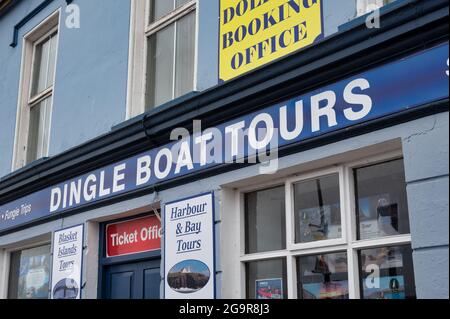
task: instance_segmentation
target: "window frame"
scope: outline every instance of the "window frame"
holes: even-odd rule
[[[12,253],[25,250],[32,249],[44,246],[50,245],[52,249],[51,234],[44,234],[40,236],[39,235],[39,239],[30,240],[25,243],[18,244],[13,246],[8,246],[2,249],[0,247],[0,258],[0,265],[4,265],[6,267],[0,267],[0,287],[3,287],[0,290],[0,299],[4,299],[8,298],[9,287],[10,281],[11,261],[11,257]],[[50,252],[50,264],[52,261],[52,250]],[[49,292],[49,297],[50,299],[50,290]]]
[[[38,104],[53,94],[55,81],[54,82],[55,76],[54,74],[53,79],[53,84],[47,88],[40,92],[34,95],[32,91],[34,83],[33,82],[33,78],[36,66],[36,55],[37,47],[53,36],[56,36],[56,51],[58,47],[58,26],[55,26],[50,30],[42,36],[39,39],[32,43],[33,47],[32,59],[31,66],[31,76],[29,88],[28,99],[28,104],[30,108],[31,108]],[[56,59],[55,62],[56,65]]]
[[[175,23],[195,10],[195,14],[194,61],[193,92],[197,90],[198,40],[198,23],[199,19],[198,14],[198,0],[191,0],[160,18],[154,22],[150,23],[150,0],[133,0],[131,11],[130,36],[129,53],[126,116],[125,121],[144,113],[146,109],[146,101],[145,103],[147,80],[147,67],[148,39],[159,31],[170,25]],[[174,60],[176,57],[176,29],[174,35]],[[175,81],[172,90],[172,97],[175,89]],[[174,66],[173,77],[175,77],[176,69]]]
[[[48,156],[48,151],[50,143],[51,122],[53,110],[53,99],[55,91],[56,70],[58,58],[60,29],[61,9],[58,9],[51,14],[26,34],[24,35],[22,43],[22,52],[20,78],[16,119],[14,143],[13,155],[11,171],[14,171],[27,165],[29,127],[30,115],[31,109],[41,102],[48,98],[51,98],[49,112],[48,135],[46,151],[43,157]],[[42,43],[54,33],[55,33],[56,40],[55,57],[55,70],[52,81],[54,83],[49,87],[33,96],[32,95],[33,78],[35,67],[36,47]]]
[[[297,265],[296,258],[298,257],[329,253],[346,252],[347,260],[349,299],[361,299],[360,280],[360,271],[358,261],[358,251],[365,249],[407,245],[411,245],[411,233],[372,239],[358,240],[357,235],[357,223],[354,180],[354,169],[400,159],[405,161],[401,150],[397,150],[380,155],[367,157],[362,159],[345,162],[282,178],[269,182],[237,189],[236,207],[239,211],[240,237],[239,236],[240,249],[239,253],[240,268],[241,296],[246,299],[246,263],[263,260],[285,258],[287,267],[287,299],[297,299]],[[328,175],[339,172],[341,206],[341,217],[342,239],[331,239],[309,243],[295,243],[295,237],[293,185],[298,182]],[[251,192],[262,190],[279,185],[283,182],[285,183],[286,204],[286,249],[282,250],[250,254],[245,254],[245,194]]]

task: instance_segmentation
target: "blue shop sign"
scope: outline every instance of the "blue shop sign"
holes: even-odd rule
[[[435,47],[373,69],[283,102],[235,119],[204,131],[200,130],[179,141],[174,141],[166,145],[140,154],[34,193],[0,207],[0,232],[32,222],[45,219],[83,206],[204,170],[223,163],[236,163],[243,159],[257,157],[269,150],[273,150],[356,125],[422,106],[449,97],[448,42]]]

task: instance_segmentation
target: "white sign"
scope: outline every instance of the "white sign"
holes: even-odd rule
[[[164,224],[165,228],[164,236],[165,244],[164,248],[165,256],[165,299],[213,299],[215,295],[214,238],[214,223],[213,194],[211,193],[179,201],[165,204]]]
[[[83,234],[84,226],[80,225],[74,227],[54,232],[53,239],[53,256],[51,297],[54,299],[81,299],[81,287],[83,243]]]

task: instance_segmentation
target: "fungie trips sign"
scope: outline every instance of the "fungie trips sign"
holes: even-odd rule
[[[197,132],[181,141],[175,141],[65,181],[0,206],[0,233],[34,222],[48,219],[79,208],[137,190],[149,187],[226,163],[239,163],[240,159],[250,158],[270,150],[288,146],[334,132],[423,106],[449,97],[449,77],[448,73],[449,47],[448,42],[437,46],[358,74],[317,89],[225,122],[210,130]],[[258,138],[259,128],[265,128],[266,132],[264,139]]]
[[[220,0],[220,41],[219,76],[220,80],[226,81],[231,79],[302,48],[312,44],[323,36],[322,0]]]

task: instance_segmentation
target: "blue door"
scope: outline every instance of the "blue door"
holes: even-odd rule
[[[160,260],[153,260],[151,261],[147,261],[135,263],[129,263],[104,267],[104,274],[104,287],[103,296],[107,299],[160,299],[160,284],[161,280],[160,273]]]

